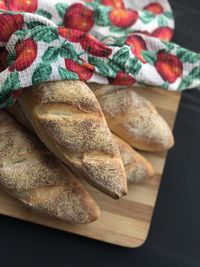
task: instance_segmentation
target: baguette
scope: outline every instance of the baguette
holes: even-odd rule
[[[133,88],[129,87],[121,87],[105,85],[89,84],[90,87],[96,95],[106,119],[106,120],[111,131],[123,139],[129,144],[135,148],[146,151],[159,151],[166,150],[172,147],[174,143],[173,135],[168,125],[162,117],[158,113],[153,105],[147,100],[143,97],[138,95]]]
[[[154,171],[152,166],[150,162],[149,162],[141,155],[137,152],[128,144],[125,141],[113,134],[113,136],[115,139],[119,149],[122,159],[126,174],[128,182],[131,183],[139,183],[144,181],[154,176]]]
[[[99,104],[95,96],[85,83],[78,81],[60,81],[58,82],[49,82],[28,88],[23,92],[19,99],[20,104],[22,108],[37,134],[47,147],[59,158],[73,170],[73,172],[84,177],[91,184],[103,192],[114,198],[119,198],[127,193],[127,182],[125,172],[119,152],[118,148],[107,125]]]
[[[32,209],[36,211],[56,217],[71,223],[89,223],[97,219],[100,211],[97,205],[94,201],[64,164],[63,164],[45,148],[38,138],[34,137],[31,133],[27,133],[22,127],[17,124],[14,120],[7,112],[0,110],[0,186],[10,194]]]
[[[120,138],[113,134],[113,138],[114,138],[119,149],[122,160],[125,170],[128,182],[131,183],[136,183],[141,182],[147,179],[152,177],[154,175],[154,171],[152,166],[146,159],[133,149],[130,145]],[[35,133],[33,128],[32,126],[26,117],[17,100],[12,106],[7,109],[10,114],[25,128],[26,128],[34,133]]]

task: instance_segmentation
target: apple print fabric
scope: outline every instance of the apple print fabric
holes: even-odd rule
[[[156,86],[172,90],[182,90],[200,85],[200,55],[183,48],[169,41],[173,38],[174,21],[171,9],[167,0],[87,0],[83,1],[67,0],[0,0],[0,109],[11,105],[20,93],[22,88],[48,81],[61,80],[67,79],[118,85]]]

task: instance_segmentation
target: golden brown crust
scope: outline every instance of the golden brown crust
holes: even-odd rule
[[[127,179],[129,183],[135,183],[142,182],[150,178],[155,174],[152,166],[150,162],[149,162],[141,155],[133,149],[133,148],[120,138],[113,134],[113,136],[115,139],[119,148],[125,170],[126,171]]]
[[[51,215],[72,223],[88,223],[97,219],[99,215],[99,209],[95,202],[83,188],[70,171],[53,155],[48,151],[38,139],[29,133],[28,133],[13,120],[9,114],[0,109],[0,185],[3,188],[22,202],[37,211]]]
[[[34,132],[34,130],[32,126],[26,117],[23,111],[20,106],[19,102],[17,100],[14,104],[6,109],[12,116],[13,117],[14,117],[17,122],[26,129],[27,129],[32,132]]]
[[[169,127],[165,121],[158,113],[153,105],[147,100],[143,97],[134,92],[134,88],[121,87],[105,85],[107,86],[97,86],[94,84],[89,86],[94,92],[98,99],[105,117],[110,129],[128,143],[134,147],[141,150],[150,151],[159,151],[168,149],[173,146],[174,142],[173,136],[171,131]]]
[[[137,152],[127,143],[120,138],[113,134],[113,138],[114,137],[116,142],[119,149],[122,160],[125,170],[128,182],[133,183],[143,182],[145,180],[152,177],[154,175],[154,171],[152,165],[142,156]],[[14,103],[15,108],[10,110],[10,107],[9,110],[10,113],[15,116],[15,114],[19,114],[21,115],[17,117],[19,123],[23,123],[21,124],[25,127],[30,126],[28,128],[32,127],[29,122],[19,104],[17,104],[18,102]],[[31,131],[34,131],[33,127]],[[15,110],[15,112],[12,111]]]
[[[85,83],[78,81],[62,81],[60,82],[50,82],[25,89],[19,100],[20,104],[38,135],[48,148],[55,154],[76,173],[83,176],[93,185],[104,192],[115,198],[119,198],[127,193],[127,183],[125,173],[118,148],[107,125],[99,104],[95,96]]]

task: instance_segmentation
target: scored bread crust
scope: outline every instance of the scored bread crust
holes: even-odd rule
[[[63,164],[50,152],[43,145],[38,138],[29,133],[16,123],[15,120],[6,112],[0,109],[0,186],[9,193],[29,207],[36,211],[59,218],[71,223],[89,223],[97,219],[99,216],[100,211],[98,206],[67,167]]]
[[[141,182],[150,178],[154,175],[154,171],[152,166],[150,162],[137,152],[127,143],[125,141],[114,134],[113,133],[113,138],[114,138],[119,149],[122,160],[125,170],[128,182],[131,183],[136,183]],[[18,102],[17,100],[12,106],[7,109],[10,114],[16,118],[16,119],[23,127],[28,129],[34,133],[35,133],[33,128],[28,120],[25,115]]]
[[[119,198],[127,193],[127,182],[125,172],[119,152],[118,148],[107,125],[99,104],[95,96],[88,86],[82,82],[78,81],[60,81],[58,82],[49,82],[34,86],[25,89],[19,99],[20,104],[27,117],[40,138],[51,151],[73,170],[76,174],[81,175],[90,183],[98,189],[114,198]]]
[[[113,134],[113,136],[115,139],[119,149],[123,163],[125,170],[128,182],[131,183],[137,183],[142,182],[154,176],[154,170],[150,162],[137,152],[127,143],[123,140],[117,136]]]
[[[134,89],[130,87],[122,87],[109,85],[105,85],[89,84],[89,86],[95,94],[99,102],[109,127],[111,130],[113,132],[124,140],[129,144],[134,147],[141,150],[148,151],[159,151],[166,150],[172,147],[174,143],[173,136],[171,130],[166,122],[158,113],[153,104],[143,97],[134,92]]]

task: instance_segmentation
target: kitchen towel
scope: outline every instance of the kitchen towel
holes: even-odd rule
[[[173,36],[174,24],[174,18],[168,0],[159,0],[155,1],[149,0],[89,0],[85,1],[69,0],[0,0],[0,109],[12,105],[22,88],[48,81],[71,79],[106,84],[148,86],[157,86],[167,89],[180,91],[189,88],[200,86],[200,54],[188,50],[170,42]]]

